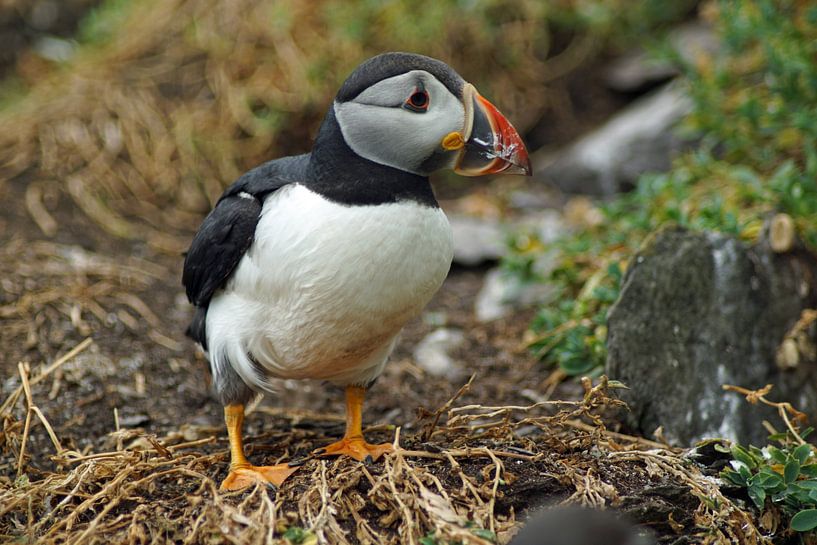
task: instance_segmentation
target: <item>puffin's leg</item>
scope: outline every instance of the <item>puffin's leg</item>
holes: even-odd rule
[[[385,453],[392,452],[393,448],[391,444],[387,443],[376,445],[367,443],[364,439],[362,431],[362,410],[366,388],[361,386],[347,386],[345,391],[346,395],[346,429],[344,437],[340,440],[316,451],[319,456],[346,455],[360,461],[371,461],[376,460]]]
[[[239,404],[226,405],[224,411],[227,430],[230,444],[231,460],[229,474],[221,484],[220,490],[238,490],[259,482],[269,483],[278,486],[288,477],[299,468],[291,467],[286,464],[281,464],[273,466],[253,466],[244,455],[242,435],[242,428],[244,417],[244,404]]]

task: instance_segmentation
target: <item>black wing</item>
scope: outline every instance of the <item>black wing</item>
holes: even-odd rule
[[[199,307],[207,306],[214,292],[221,287],[231,274],[251,244],[262,207],[262,202],[257,198],[248,194],[245,196],[233,195],[222,197],[215,207],[204,220],[193,240],[185,258],[182,281],[190,302]]]
[[[199,308],[187,332],[194,340],[200,342],[206,349],[205,323],[207,307],[214,293],[225,284],[252,243],[262,207],[264,198],[281,187],[305,179],[308,154],[270,161],[246,173],[226,190],[214,208],[207,216],[195,236],[185,257],[182,280],[189,301]]]

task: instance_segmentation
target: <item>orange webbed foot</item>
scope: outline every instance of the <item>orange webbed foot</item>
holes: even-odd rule
[[[315,454],[319,456],[324,456],[345,455],[364,462],[378,460],[383,454],[393,452],[393,446],[388,443],[374,445],[368,443],[361,437],[354,437],[352,438],[344,438],[325,447],[316,450]]]
[[[298,470],[298,467],[291,467],[285,463],[272,466],[257,466],[247,465],[247,466],[231,468],[228,475],[220,485],[220,490],[225,491],[232,491],[239,490],[254,485],[259,482],[276,486],[280,486],[291,474]]]

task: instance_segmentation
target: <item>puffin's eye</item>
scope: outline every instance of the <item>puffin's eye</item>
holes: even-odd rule
[[[403,106],[404,108],[417,113],[423,113],[428,110],[430,99],[428,92],[423,89],[416,89],[405,102]]]

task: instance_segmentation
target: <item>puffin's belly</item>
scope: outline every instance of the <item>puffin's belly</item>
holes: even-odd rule
[[[286,378],[350,379],[382,366],[393,345],[394,338],[406,322],[420,312],[445,279],[453,256],[450,226],[441,210],[409,201],[371,206],[347,206],[334,203],[297,184],[274,193],[266,200],[253,244],[222,293],[215,297],[208,313],[208,338],[213,348],[236,340],[269,375]],[[244,380],[258,384],[256,371],[244,369],[228,358]]]

